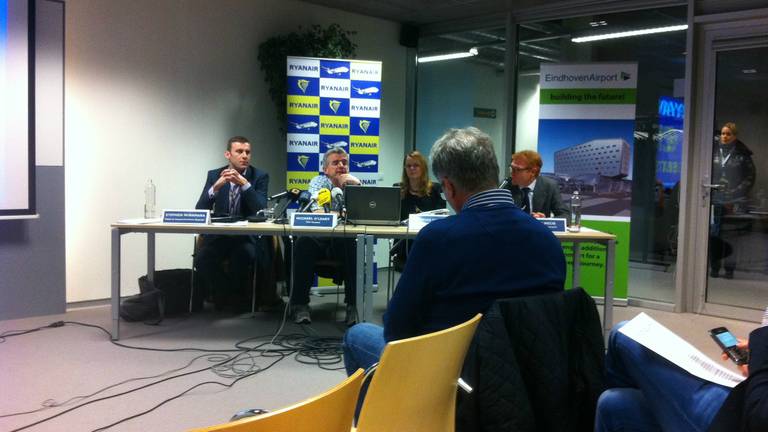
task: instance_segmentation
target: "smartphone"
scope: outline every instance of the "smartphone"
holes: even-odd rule
[[[718,327],[712,329],[709,331],[710,335],[718,345],[728,356],[728,357],[738,365],[744,365],[748,363],[748,352],[737,347],[738,341],[736,337],[725,327]]]

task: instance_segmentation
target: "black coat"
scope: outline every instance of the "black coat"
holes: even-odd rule
[[[763,327],[751,332],[749,339],[750,354],[749,369],[749,377],[733,389],[710,426],[709,432],[761,432],[768,431],[768,327]]]
[[[240,202],[240,214],[231,216],[239,216],[243,218],[254,215],[260,210],[266,207],[267,203],[267,193],[269,178],[267,173],[250,165],[245,172],[244,176],[252,186],[241,195]],[[231,183],[227,182],[218,192],[213,198],[209,198],[208,192],[212,185],[220,178],[222,172],[227,166],[208,171],[203,189],[195,208],[212,210],[216,214],[229,214],[229,194]]]
[[[581,289],[573,289],[561,293],[500,300],[493,304],[481,321],[465,360],[462,376],[474,390],[470,395],[460,391],[457,409],[457,431],[503,431],[530,432],[593,431],[597,399],[603,390],[604,341],[598,313],[594,301]]]

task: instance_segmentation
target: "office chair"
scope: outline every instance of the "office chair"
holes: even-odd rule
[[[363,379],[363,369],[359,370],[335,387],[319,395],[305,400],[296,404],[273,412],[246,418],[223,424],[205,428],[195,429],[189,432],[349,432],[354,414],[355,404]]]
[[[355,431],[360,432],[410,431],[429,432],[450,432],[454,430],[456,397],[459,377],[467,350],[482,315],[478,314],[468,321],[447,329],[421,336],[390,342],[385,347],[364,399]]]

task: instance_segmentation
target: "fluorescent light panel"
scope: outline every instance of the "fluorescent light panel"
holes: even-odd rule
[[[478,55],[478,51],[477,48],[471,48],[470,50],[462,52],[453,53],[423,57],[419,57],[418,60],[419,63],[423,63],[456,59],[470,57]]]
[[[575,43],[580,43],[604,40],[638,36],[652,34],[686,30],[689,26],[687,25],[680,25],[660,27],[620,32],[591,36],[572,38],[571,41]]]

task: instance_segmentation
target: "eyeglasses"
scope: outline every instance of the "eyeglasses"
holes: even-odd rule
[[[526,171],[530,171],[531,169],[530,167],[526,168],[515,167],[515,166],[510,165],[510,169],[512,173],[516,173]]]
[[[334,160],[330,162],[331,166],[340,166],[338,165],[344,166],[348,165],[348,160],[344,159],[337,159],[339,160]]]

